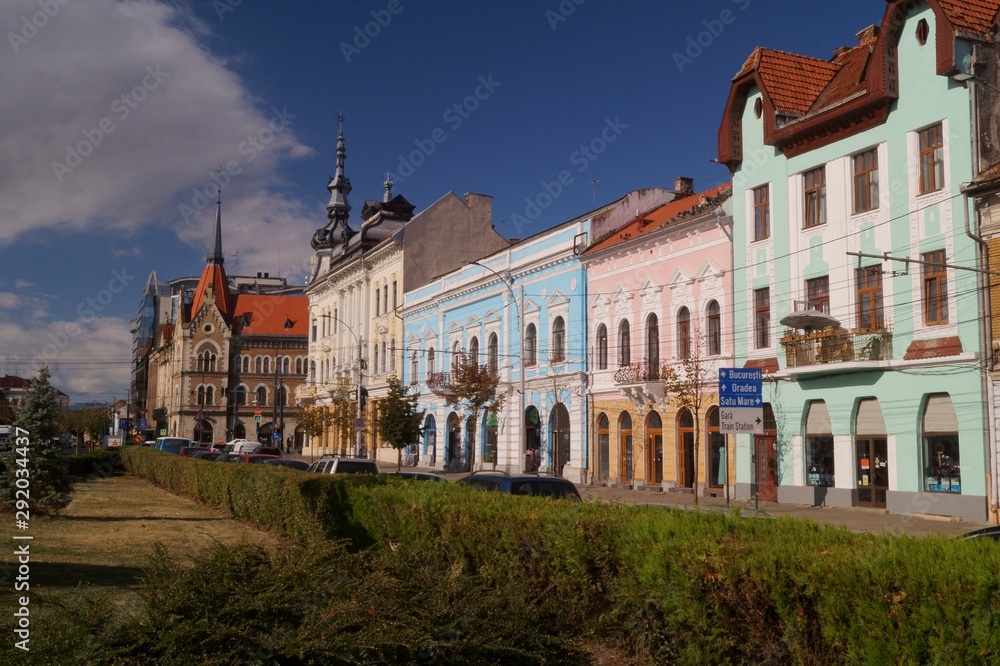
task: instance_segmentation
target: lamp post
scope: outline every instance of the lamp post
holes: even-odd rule
[[[521,297],[517,299],[512,286],[514,277],[506,270],[504,276],[485,265],[474,260],[467,262],[467,265],[475,265],[488,271],[500,279],[501,283],[507,288],[515,305],[515,310],[518,321],[519,355],[519,405],[520,413],[519,420],[520,430],[518,438],[519,449],[517,466],[521,468],[523,464],[523,458],[526,452],[526,430],[524,421],[525,415],[525,369],[524,346],[524,325],[522,311],[524,292],[523,285],[520,286]]]
[[[341,324],[354,338],[357,343],[357,356],[358,364],[356,388],[357,414],[357,419],[355,424],[356,430],[354,456],[359,458],[362,447],[363,429],[363,397],[365,393],[363,385],[363,371],[364,367],[363,352],[363,344],[362,339],[357,336],[351,327],[338,318],[328,313],[319,315],[322,318],[328,318]]]

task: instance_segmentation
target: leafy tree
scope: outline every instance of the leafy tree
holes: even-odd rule
[[[311,437],[317,437],[322,435],[326,416],[322,408],[315,406],[309,406],[304,408],[298,419],[298,425],[302,428],[303,432]]]
[[[476,432],[479,415],[485,411],[494,414],[501,410],[506,394],[496,392],[500,377],[487,365],[480,365],[474,357],[464,354],[457,354],[453,360],[450,376],[450,387],[454,394],[448,397],[448,402],[463,406],[469,419],[472,432]],[[475,469],[475,446],[469,446],[469,470]]]
[[[307,417],[315,420],[314,424],[319,429],[309,434],[318,437],[330,427],[338,436],[342,447],[351,441],[352,428],[356,419],[356,391],[355,387],[339,386],[331,391],[331,404],[323,406],[317,406],[308,411],[312,411],[313,415]]]
[[[699,504],[698,487],[701,431],[700,433],[701,415],[711,404],[713,380],[717,381],[717,376],[712,374],[717,368],[704,358],[700,337],[695,333],[692,338],[688,355],[679,359],[677,364],[671,365],[664,364],[661,374],[666,393],[672,400],[678,409],[686,409],[691,412],[694,422],[694,484],[694,503]]]
[[[12,446],[2,454],[3,472],[0,478],[0,497],[9,508],[17,507],[18,479],[26,479],[30,496],[30,512],[35,513],[44,513],[57,511],[68,504],[71,485],[67,461],[63,455],[60,440],[60,414],[55,390],[49,382],[51,375],[46,366],[42,366],[30,385],[25,399],[18,410]]]
[[[417,441],[421,433],[425,410],[417,410],[418,393],[408,394],[408,386],[403,386],[398,377],[389,377],[389,394],[380,403],[378,429],[381,439],[397,450],[397,472],[401,467],[401,452],[403,448]]]

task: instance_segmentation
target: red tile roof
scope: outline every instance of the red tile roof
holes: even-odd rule
[[[984,34],[997,23],[1000,6],[1000,1],[996,0],[938,0],[938,3],[944,11],[955,28],[978,35]]]
[[[189,316],[192,321],[206,301],[208,287],[212,286],[214,293],[214,302],[226,320],[230,319],[230,309],[231,295],[226,275],[222,266],[210,262],[204,269],[194,293]]]
[[[235,296],[234,313],[234,333],[245,335],[280,336],[307,336],[309,324],[308,296],[300,296],[239,293]]]
[[[612,233],[594,243],[584,254],[600,251],[661,229],[672,223],[690,215],[696,214],[706,208],[710,210],[715,208],[731,196],[731,182],[727,182],[708,190],[675,199],[652,211],[625,224]]]
[[[735,78],[739,78],[756,69],[777,112],[801,114],[808,111],[813,102],[838,71],[839,65],[815,58],[765,48],[757,47],[745,63]]]

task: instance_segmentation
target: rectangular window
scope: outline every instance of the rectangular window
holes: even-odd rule
[[[833,487],[835,479],[834,474],[834,444],[833,437],[828,435],[806,436],[806,453],[807,485],[829,487]]]
[[[939,124],[919,132],[919,163],[920,193],[923,194],[939,190],[944,186],[944,179],[942,125]]]
[[[876,330],[884,327],[884,319],[882,281],[882,274],[879,266],[871,266],[856,269],[858,328],[865,330]]]
[[[770,230],[769,195],[769,186],[765,185],[753,189],[754,205],[754,241],[763,240],[769,238]]]
[[[769,348],[770,316],[769,291],[768,288],[754,290],[755,314],[755,340],[757,349]]]
[[[925,490],[935,492],[961,493],[960,457],[959,440],[957,433],[950,434],[928,434],[924,438],[925,474]]]
[[[827,275],[822,277],[806,280],[806,284],[807,300],[811,308],[821,312],[829,314],[830,310],[829,287],[829,279]]]
[[[855,214],[875,209],[879,207],[878,192],[878,169],[877,150],[873,149],[858,154],[853,157],[853,165],[854,203],[853,210]]]
[[[932,263],[922,265],[924,323],[930,326],[948,324],[948,299],[947,278],[945,264],[946,260],[944,250],[922,254],[922,260]]]
[[[804,227],[809,228],[825,224],[826,218],[825,167],[820,167],[805,173],[803,177],[804,189]]]

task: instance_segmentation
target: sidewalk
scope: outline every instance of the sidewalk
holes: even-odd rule
[[[896,534],[914,536],[939,535],[949,537],[956,537],[989,525],[985,523],[969,522],[958,519],[922,515],[912,516],[888,514],[884,510],[854,507],[850,508],[818,507],[761,501],[758,506],[761,512],[774,517],[788,516],[816,521],[844,527],[857,533]],[[614,503],[653,504],[669,506],[682,506],[695,509],[693,494],[625,489],[577,484],[577,487],[584,501],[600,501]],[[454,482],[469,473],[451,473],[420,466],[403,468],[409,471],[431,472]],[[728,510],[724,498],[702,498],[698,499],[700,508],[710,510]],[[731,500],[729,509],[742,508],[754,513],[755,506],[754,502]],[[391,472],[396,470],[394,465],[382,470]],[[305,459],[309,456],[291,456]]]

